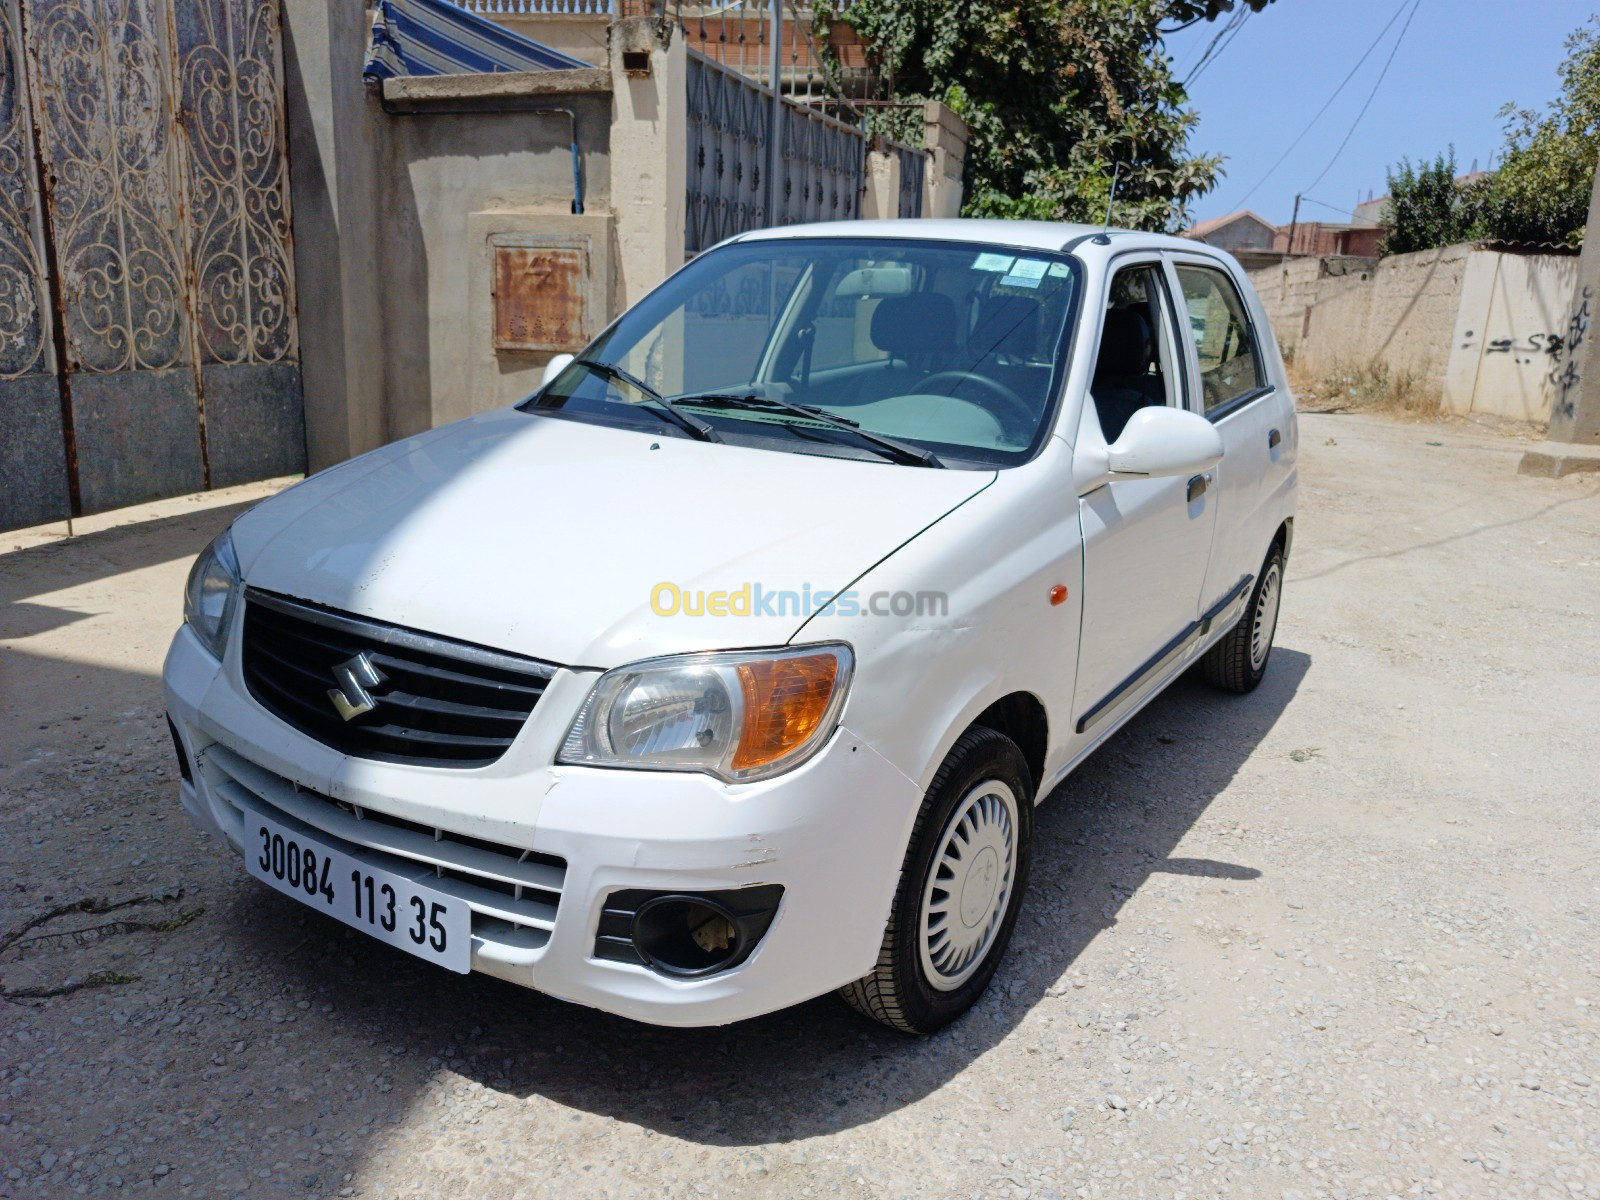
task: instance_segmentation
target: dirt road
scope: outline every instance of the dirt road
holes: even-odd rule
[[[1269,1197],[1600,1196],[1600,747],[1600,482],[1517,478],[1518,441],[1480,429],[1332,415],[1303,418],[1303,498],[1277,650],[1263,688],[1241,700],[1184,680],[1133,722],[1041,810],[1032,888],[1008,963],[978,1010],[942,1035],[916,1042],[864,1023],[827,998],[731,1029],[674,1032],[638,1026],[476,977],[453,977],[367,941],[248,880],[238,862],[193,830],[179,809],[156,680],[189,559],[239,506],[162,505],[158,518],[0,557],[0,929],[90,897],[166,899],[51,919],[0,954],[0,1197],[58,1197],[149,1189],[171,1196]],[[97,983],[45,999],[17,994]]]

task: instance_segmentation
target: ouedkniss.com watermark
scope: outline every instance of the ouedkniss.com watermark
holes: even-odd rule
[[[833,592],[804,585],[799,589],[769,589],[758,583],[748,583],[738,588],[722,590],[686,589],[665,581],[651,589],[651,610],[658,616],[716,617],[771,616],[811,617],[825,609],[844,617],[867,616],[887,617],[948,616],[948,595],[942,591],[878,591],[863,593],[853,590]]]

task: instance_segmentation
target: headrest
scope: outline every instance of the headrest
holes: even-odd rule
[[[1135,308],[1110,309],[1106,312],[1098,359],[1095,371],[1096,378],[1125,377],[1144,375],[1147,371],[1152,357],[1152,337],[1148,320],[1144,313]]]
[[[1041,330],[1042,307],[1039,301],[1023,296],[992,296],[981,307],[977,324],[969,336],[968,343],[971,358],[977,363],[1000,352],[1015,358],[1030,358],[1038,355]]]
[[[956,333],[956,311],[954,303],[949,297],[938,293],[918,292],[909,295],[885,298],[878,302],[871,319],[870,336],[873,344],[894,358],[905,359],[918,352],[936,351],[946,353],[954,346]]]

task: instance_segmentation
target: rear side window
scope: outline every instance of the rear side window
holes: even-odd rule
[[[1264,378],[1257,349],[1258,343],[1242,300],[1232,280],[1220,269],[1178,264],[1176,268],[1199,360],[1204,407],[1207,416],[1263,386]]]

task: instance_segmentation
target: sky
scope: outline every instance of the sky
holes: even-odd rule
[[[1386,169],[1404,157],[1430,160],[1454,144],[1459,171],[1487,168],[1504,141],[1498,111],[1506,102],[1537,109],[1559,94],[1558,71],[1565,37],[1600,9],[1600,0],[1278,0],[1242,21],[1190,84],[1191,105],[1201,119],[1190,137],[1192,151],[1225,155],[1225,175],[1216,189],[1190,207],[1195,221],[1249,208],[1276,225],[1290,222],[1296,193],[1305,193],[1300,220],[1345,221],[1356,201],[1386,193]],[[1177,78],[1184,79],[1229,17],[1176,33],[1166,40]],[[1289,148],[1387,25],[1387,32],[1299,144]],[[1354,124],[1354,134],[1341,152],[1337,149]],[[1355,125],[1368,96],[1372,105]],[[1377,84],[1392,50],[1392,64]]]

